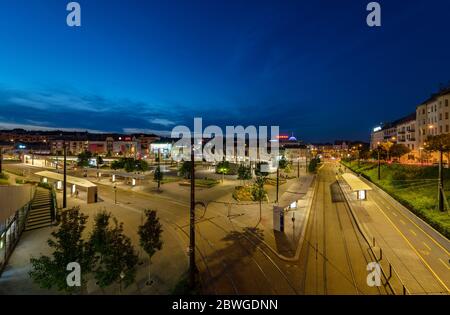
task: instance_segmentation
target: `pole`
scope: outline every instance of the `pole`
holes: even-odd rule
[[[279,167],[277,167],[277,172],[276,187],[276,203],[278,203],[279,195]]]
[[[440,150],[439,170],[438,192],[438,201],[439,211],[444,211],[444,200],[443,181],[443,172],[442,168],[443,158],[443,152],[444,151]]]
[[[67,149],[66,142],[65,139],[63,144],[64,156],[64,160],[63,179],[63,208],[66,208],[67,206],[66,186],[67,173],[66,164],[67,159],[66,161]]]
[[[116,205],[117,203],[117,188],[115,184],[114,186],[114,199]]]
[[[3,151],[1,147],[0,150],[0,175],[2,172],[2,165],[3,155]]]
[[[297,176],[299,179],[300,177],[300,156],[299,154],[298,161]]]
[[[306,173],[309,173],[308,166],[308,156],[307,158],[308,153],[306,149],[305,156],[305,167]]]
[[[189,252],[190,256],[189,269],[189,279],[190,287],[192,290],[195,286],[195,276],[196,272],[195,257],[195,172],[194,149],[194,143],[192,140],[191,145],[191,172],[190,176],[191,178],[190,201],[190,241]]]
[[[381,178],[381,169],[380,154],[380,148],[378,148],[378,180],[382,179]]]

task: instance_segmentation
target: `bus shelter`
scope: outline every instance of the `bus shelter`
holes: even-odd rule
[[[342,177],[345,182],[350,188],[350,190],[354,193],[356,193],[357,200],[367,200],[367,192],[372,190],[372,188],[364,182],[357,176],[353,174],[349,173],[345,173],[341,175],[343,176]]]
[[[97,185],[85,179],[71,176],[66,176],[66,183],[70,185],[70,192],[71,194],[86,200],[87,203],[93,203],[97,202]],[[46,183],[50,180],[55,184],[58,190],[63,190],[63,184],[64,176],[65,175],[49,171],[42,171],[34,174],[41,177],[42,182]],[[81,192],[81,194],[78,193]]]

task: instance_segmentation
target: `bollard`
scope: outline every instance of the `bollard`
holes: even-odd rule
[[[381,262],[382,258],[382,249],[380,246],[380,257],[379,259]]]
[[[401,285],[403,286],[403,295],[406,295],[406,289],[405,285]]]
[[[389,265],[389,280],[392,276],[392,266],[390,262]]]
[[[373,237],[373,246],[374,248],[376,244],[375,241],[375,237]]]

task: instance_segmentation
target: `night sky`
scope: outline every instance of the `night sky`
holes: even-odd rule
[[[368,0],[290,1],[144,0],[81,0],[82,24],[81,28],[69,28],[66,23],[68,0],[0,0],[0,128],[22,127],[27,129],[39,127],[122,132],[169,131],[177,124],[191,125],[194,117],[203,117],[204,124],[229,125],[279,125],[281,129],[307,141],[331,141],[335,139],[368,140],[370,131],[377,123],[402,117],[414,111],[417,105],[444,84],[450,82],[450,0],[391,0],[379,1],[382,7],[382,27],[369,29],[366,22]]]

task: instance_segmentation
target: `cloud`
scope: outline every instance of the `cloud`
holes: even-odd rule
[[[3,122],[0,121],[0,130],[17,129],[22,129],[32,131],[54,131],[58,130],[63,131],[80,131],[82,132],[87,131],[93,133],[105,133],[105,131],[89,129],[76,128],[52,127],[40,126],[28,124],[13,123]]]
[[[161,136],[170,137],[171,135],[171,131],[167,130],[160,130],[141,128],[123,128],[123,132],[127,134],[136,134],[140,133],[151,134],[155,134]]]
[[[149,120],[149,122],[153,124],[156,124],[164,126],[169,126],[177,124],[173,121],[167,119],[161,118],[154,118]]]

